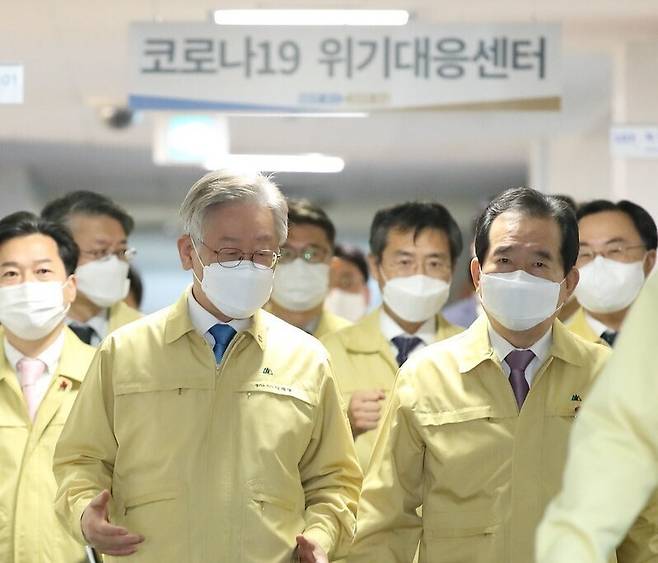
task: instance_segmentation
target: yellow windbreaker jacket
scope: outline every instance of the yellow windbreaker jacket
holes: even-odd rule
[[[343,396],[344,405],[348,405],[354,391],[382,389],[389,397],[398,367],[397,362],[390,349],[390,344],[382,334],[379,319],[380,309],[378,308],[357,323],[338,332],[327,336],[321,340],[329,352],[334,372]],[[367,468],[374,444],[377,431],[373,430],[359,435],[355,441],[359,461],[363,470]],[[442,316],[437,315],[437,342],[462,332],[462,328],[450,324]]]
[[[143,316],[141,312],[131,307],[123,301],[119,301],[110,307],[108,313],[108,334],[112,333],[115,330],[129,323],[139,319]]]
[[[591,327],[587,321],[584,310],[580,307],[569,320],[566,325],[573,333],[590,342],[596,342],[606,344],[604,340],[600,338]]]
[[[81,383],[94,354],[94,349],[81,342],[73,332],[65,328],[65,341],[57,369],[33,423],[30,419],[24,397],[17,376],[5,357],[3,332],[0,328],[0,560],[4,563],[74,563],[84,559],[83,547],[57,519],[53,504],[56,486],[52,470],[52,461],[56,443],[76,397]]]
[[[655,356],[658,345],[658,332],[656,328],[656,313],[658,309],[658,275],[653,274],[631,311],[615,345],[615,351],[576,424],[569,448],[569,461],[565,475],[564,488],[548,510],[538,536],[538,563],[562,563],[569,560],[584,563],[598,563],[617,545],[641,507],[646,506],[617,550],[619,562],[658,563],[658,432],[658,371]],[[645,501],[652,490],[652,495],[647,506]]]
[[[105,487],[112,490],[111,520],[147,538],[130,561],[204,563],[211,560],[238,563],[290,563],[297,534],[303,533],[319,541],[329,554],[344,553],[352,540],[361,476],[343,407],[323,348],[316,339],[261,310],[254,315],[250,329],[235,336],[218,366],[208,343],[194,329],[188,313],[187,291],[177,304],[112,333],[100,347],[57,448],[54,465],[58,484],[57,509],[80,538],[80,517],[88,502]],[[105,561],[124,561],[120,558],[105,557]]]
[[[326,309],[324,309],[321,315],[318,325],[313,334],[316,338],[320,339],[332,333],[352,325],[350,321],[339,316]]]
[[[489,342],[485,316],[460,335],[417,353],[400,370],[376,444],[360,500],[357,538],[349,559],[349,563],[399,563],[411,561],[420,541],[419,563],[532,563],[535,530],[550,499],[560,488],[569,432],[578,409],[610,352],[604,346],[588,343],[570,333],[558,320],[554,324],[550,359],[539,370],[520,413],[511,388]],[[422,518],[416,511],[422,505]]]

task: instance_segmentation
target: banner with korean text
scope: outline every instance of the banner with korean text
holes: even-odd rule
[[[561,88],[561,69],[560,26],[551,24],[435,25],[410,25],[398,27],[243,27],[188,23],[138,23],[131,26],[131,69],[130,104],[134,109],[203,110],[246,112],[335,112],[440,109],[559,109]]]

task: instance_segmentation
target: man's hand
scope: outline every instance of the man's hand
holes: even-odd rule
[[[130,533],[127,529],[109,524],[108,505],[111,498],[109,490],[104,490],[90,502],[84,511],[81,520],[81,530],[88,543],[98,551],[105,554],[117,556],[129,555],[135,553],[138,545],[144,541],[143,536]]]
[[[385,399],[385,393],[381,390],[362,390],[353,392],[348,408],[348,416],[351,426],[354,438],[365,432],[376,428],[379,422],[381,415],[381,406],[380,402]]]
[[[328,563],[328,557],[320,545],[315,540],[307,538],[301,534],[296,537],[297,545],[297,555],[299,563]]]

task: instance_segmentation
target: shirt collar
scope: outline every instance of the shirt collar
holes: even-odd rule
[[[211,327],[217,324],[227,324],[233,328],[239,333],[248,330],[251,325],[251,319],[233,319],[227,323],[220,321],[213,315],[200,305],[194,296],[191,289],[188,294],[187,300],[189,315],[194,329],[203,337]]]
[[[599,336],[608,331],[617,332],[608,327],[590,315],[589,313],[585,312],[585,318],[587,323],[594,332]]]
[[[51,376],[55,374],[63,350],[65,338],[65,331],[61,330],[59,335],[53,343],[34,359],[39,359],[47,366],[47,374]],[[5,355],[9,363],[16,373],[18,373],[17,366],[18,362],[26,356],[14,347],[5,336],[4,339],[4,345]]]
[[[87,326],[92,328],[101,340],[107,335],[108,329],[108,309],[102,309],[98,314],[84,322],[69,318],[67,320],[68,325],[79,326]]]
[[[489,322],[488,324],[488,331],[490,342],[498,359],[501,363],[507,356],[512,351],[521,349],[515,347],[500,335],[495,330]],[[552,342],[552,334],[553,330],[552,326],[538,341],[528,348],[533,352],[541,365],[549,358]]]
[[[437,319],[435,315],[423,323],[417,332],[412,335],[404,331],[395,321],[392,317],[387,314],[383,307],[380,310],[380,330],[388,342],[397,336],[416,337],[420,338],[426,345],[432,344],[436,341],[437,329],[436,325]]]

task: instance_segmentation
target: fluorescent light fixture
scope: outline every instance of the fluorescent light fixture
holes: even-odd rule
[[[222,116],[206,114],[168,114],[156,117],[156,125],[154,130],[153,157],[156,164],[168,165],[175,164],[202,164],[208,160],[229,153],[229,129],[227,119]]]
[[[409,22],[409,12],[405,10],[387,9],[376,10],[342,9],[222,9],[214,11],[214,22],[219,25],[267,25],[290,26],[294,25],[305,26],[401,26]]]
[[[280,113],[274,112],[270,113],[258,112],[231,112],[231,113],[224,114],[230,117],[265,117],[284,118],[288,119],[293,118],[365,118],[369,117],[369,113],[365,112],[298,112]]]
[[[338,173],[344,169],[345,163],[340,157],[312,153],[310,154],[288,155],[264,154],[228,154],[208,160],[204,166],[209,170],[214,170],[226,168],[251,171],[256,170],[266,172]]]

